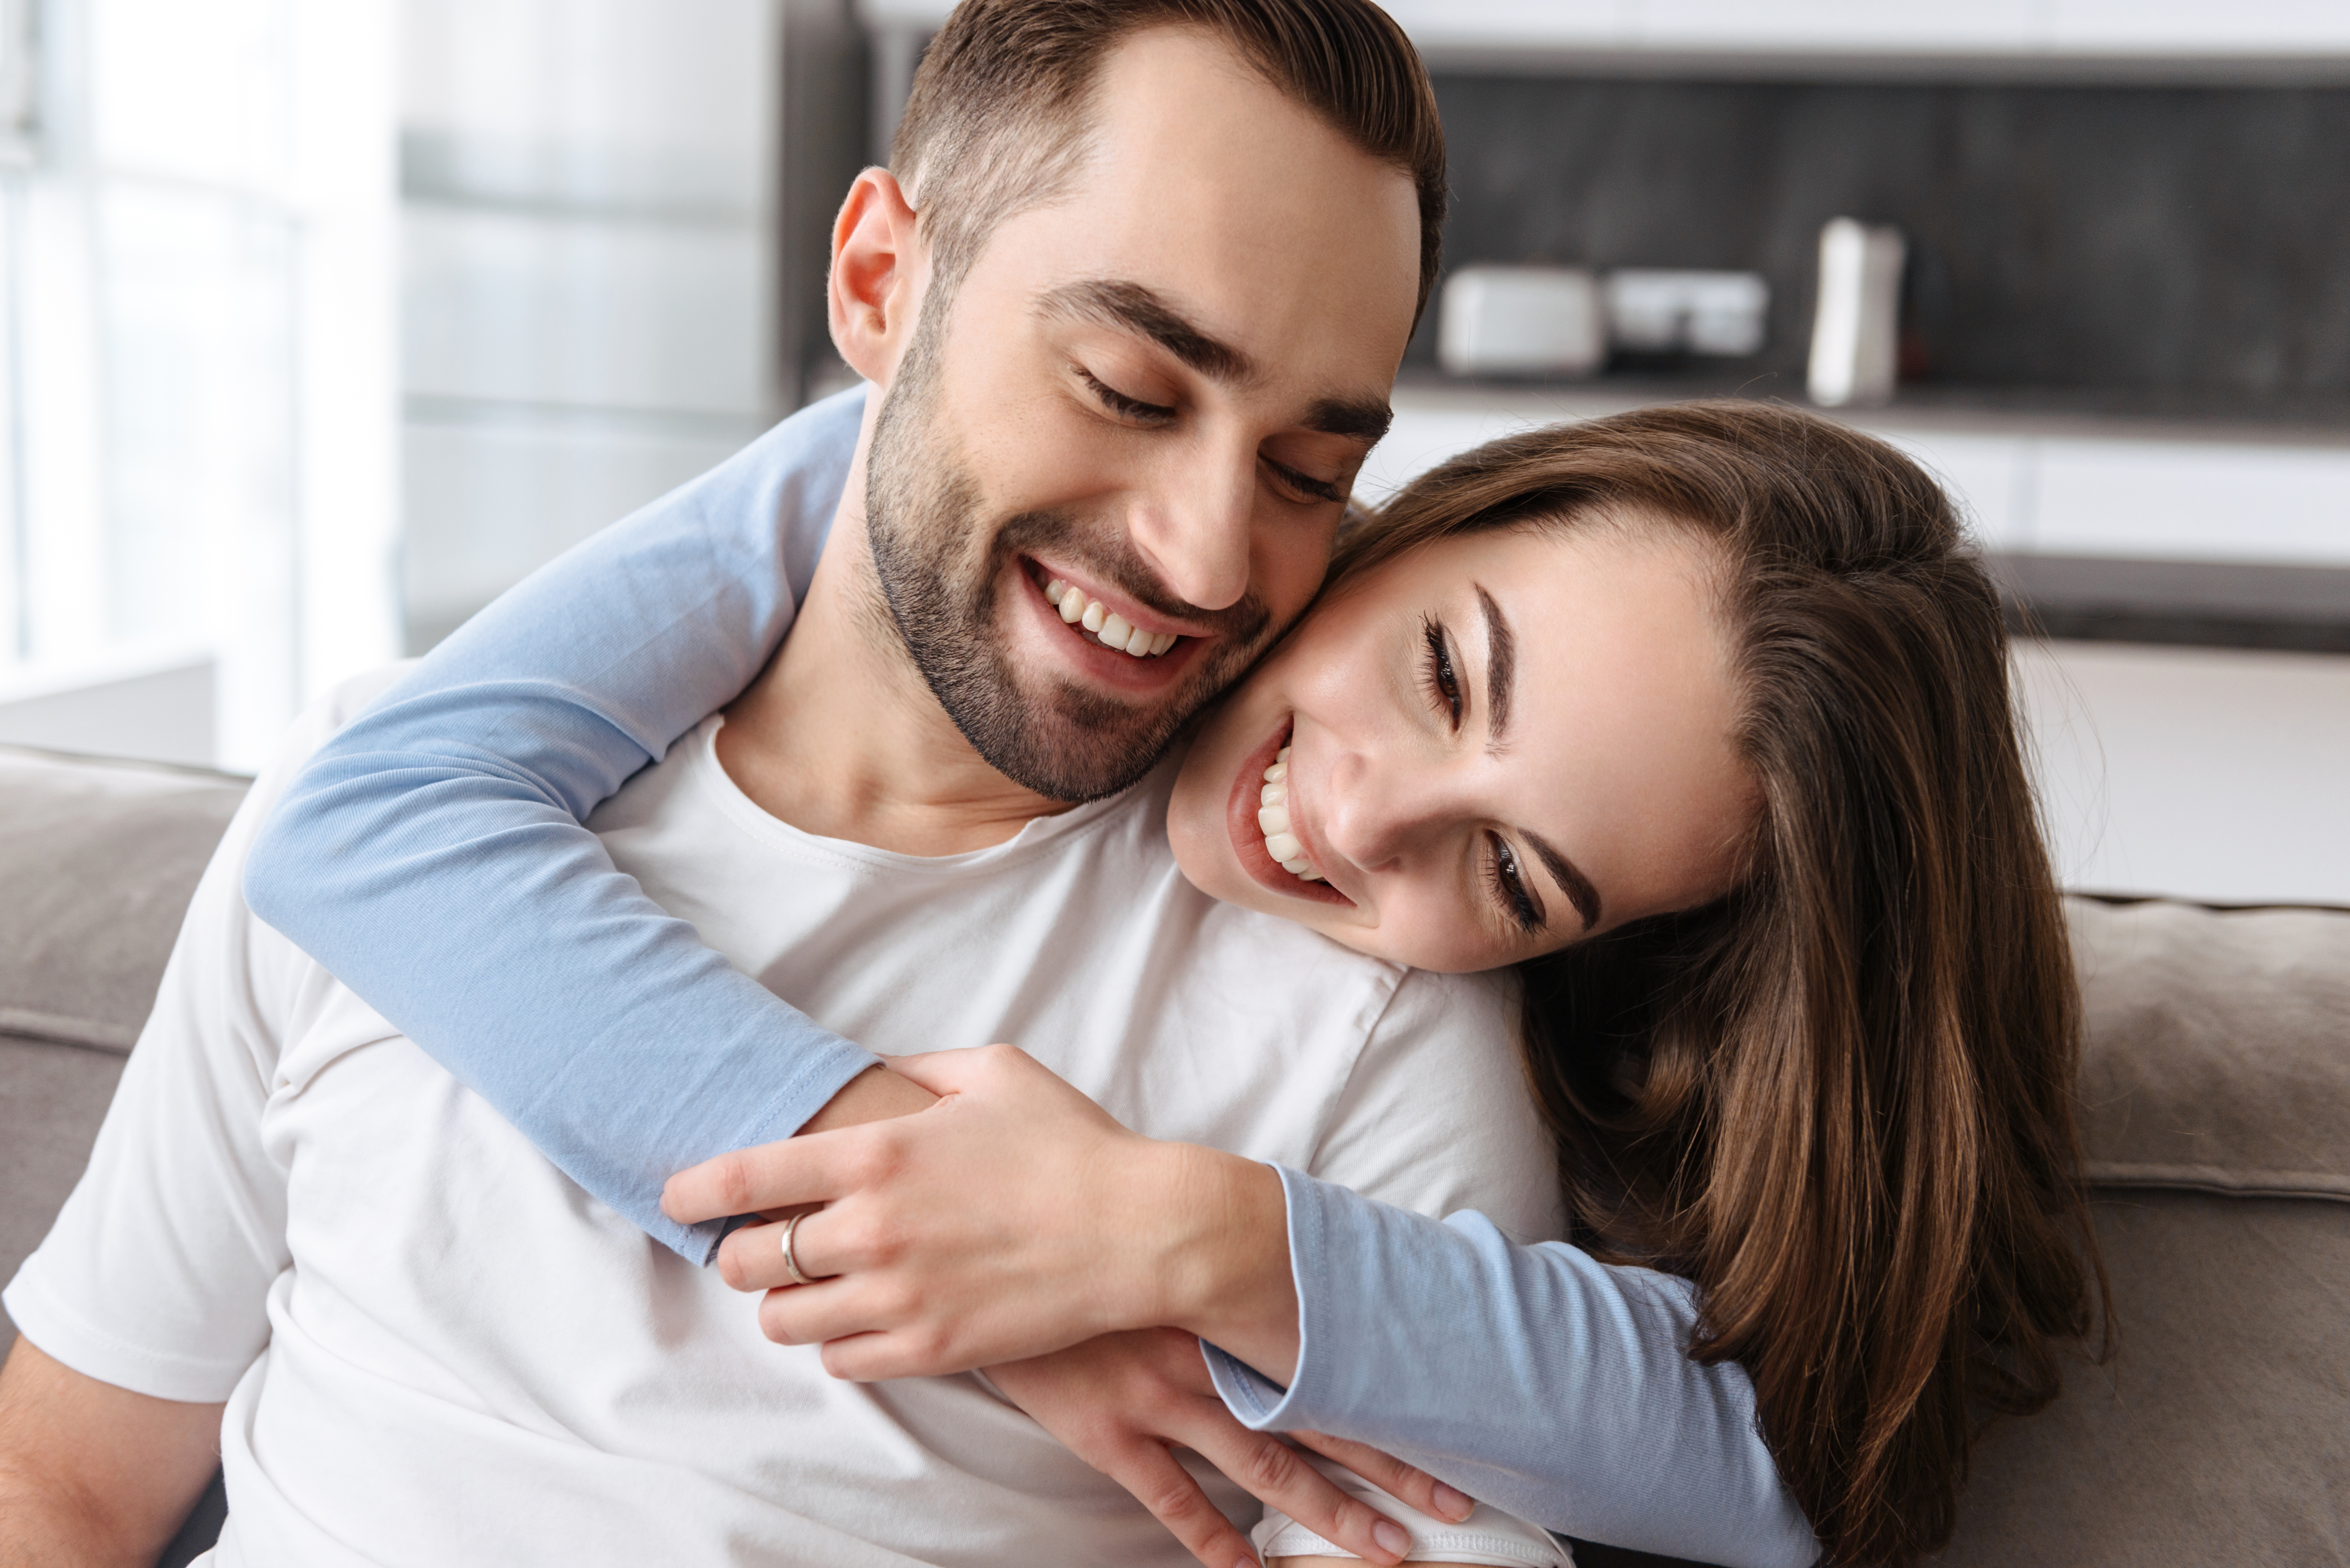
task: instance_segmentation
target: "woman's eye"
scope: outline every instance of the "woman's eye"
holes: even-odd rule
[[[1177,410],[1171,408],[1149,403],[1129,396],[1108,385],[1083,367],[1072,367],[1106,409],[1121,418],[1144,423],[1158,424],[1168,422],[1175,417]]]
[[[1426,654],[1424,679],[1432,704],[1446,714],[1453,728],[1459,729],[1463,711],[1461,690],[1451,659],[1442,626],[1430,618],[1422,623]]]
[[[1505,913],[1523,932],[1531,933],[1542,928],[1544,917],[1526,889],[1517,857],[1508,841],[1497,834],[1488,835],[1492,848],[1491,875],[1496,898]]]

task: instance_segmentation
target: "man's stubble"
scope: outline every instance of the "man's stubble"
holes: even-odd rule
[[[1089,524],[1066,510],[1027,511],[992,524],[983,513],[979,485],[939,420],[941,362],[951,304],[934,291],[879,416],[868,463],[867,524],[882,604],[872,618],[875,635],[897,638],[958,730],[987,763],[1014,783],[1055,801],[1081,802],[1116,794],[1145,776],[1196,711],[1240,677],[1271,639],[1271,615],[1253,592],[1223,612],[1203,612],[1171,598],[1131,552],[1116,523]],[[1144,606],[1172,618],[1216,626],[1216,639],[1171,692],[1139,703],[1018,666],[997,623],[1001,583],[1032,553],[1075,561]]]

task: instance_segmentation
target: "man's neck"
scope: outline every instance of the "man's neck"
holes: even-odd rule
[[[730,708],[717,743],[720,761],[739,788],[762,809],[806,832],[919,857],[958,854],[1003,842],[1034,817],[1066,808],[1012,782],[983,760],[959,732],[920,673],[889,615],[870,554],[864,511],[865,454],[871,435],[868,426],[810,589],[778,654],[764,673]]]

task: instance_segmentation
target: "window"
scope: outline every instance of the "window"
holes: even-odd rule
[[[0,0],[0,163],[20,163],[29,160],[36,124],[37,75],[36,71],[34,0]]]
[[[299,704],[396,650],[393,78],[392,0],[0,0],[0,137],[13,136],[14,156],[0,151],[0,711],[12,686],[56,693],[203,665],[213,697],[193,754],[241,768],[265,761]],[[134,732],[91,738],[88,747],[151,756],[161,742]],[[51,47],[42,72],[33,70],[36,41]]]

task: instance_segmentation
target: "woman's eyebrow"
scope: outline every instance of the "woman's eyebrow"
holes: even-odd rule
[[[1599,892],[1590,881],[1569,859],[1539,836],[1528,831],[1523,835],[1583,919],[1586,932],[1596,929],[1600,920],[1603,908]]]
[[[1509,621],[1494,599],[1482,585],[1475,585],[1485,623],[1488,641],[1487,684],[1489,708],[1487,749],[1499,752],[1505,739],[1515,672],[1514,636]]]

